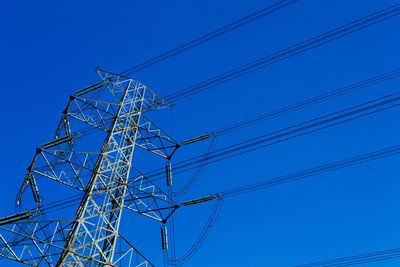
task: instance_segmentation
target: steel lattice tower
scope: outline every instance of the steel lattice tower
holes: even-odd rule
[[[150,262],[135,249],[119,232],[122,211],[126,209],[148,216],[163,223],[179,206],[155,184],[136,169],[133,165],[135,146],[144,149],[169,160],[179,145],[144,116],[145,112],[171,106],[167,102],[143,84],[126,77],[97,69],[101,80],[93,85],[78,91],[71,97],[65,109],[53,140],[44,144],[37,150],[16,200],[17,214],[0,219],[0,256],[21,262],[31,266],[153,266]],[[72,204],[76,199],[78,204],[69,210],[59,208],[66,201],[61,196],[69,193],[73,194],[68,199]],[[43,188],[47,195],[42,193]]]

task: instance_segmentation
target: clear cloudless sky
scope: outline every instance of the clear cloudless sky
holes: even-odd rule
[[[97,80],[95,66],[114,72],[119,72],[241,17],[272,4],[273,0],[237,0],[103,1],[34,1],[0,0],[0,82],[1,90],[0,217],[12,214],[15,196],[37,147],[51,139],[69,95]],[[399,156],[387,158],[259,191],[226,200],[217,221],[204,245],[186,266],[286,266],[400,247],[399,181]],[[175,140],[181,141],[347,85],[400,67],[400,16],[388,20],[178,102],[173,110],[161,110],[154,113],[153,120]],[[216,39],[131,76],[139,80],[164,96],[181,89],[396,3],[390,0],[301,0],[295,4]],[[400,144],[399,108],[396,108],[208,166],[191,192],[176,201],[183,201],[387,147]],[[218,141],[218,148],[399,90],[400,82],[398,78],[341,98],[222,137]],[[125,211],[121,231],[137,248],[157,266],[163,266],[159,232],[159,223]],[[206,221],[213,206],[212,202],[180,209],[175,213],[177,257],[190,247]],[[204,152],[208,145],[206,141],[180,149],[173,162]],[[146,171],[163,167],[161,161],[150,162],[138,159],[138,169]],[[191,172],[174,176],[174,183],[178,187],[190,178]],[[364,266],[400,266],[400,260],[391,260]],[[18,263],[2,259],[0,266],[22,266]]]

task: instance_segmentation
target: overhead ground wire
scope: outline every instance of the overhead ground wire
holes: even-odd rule
[[[150,67],[158,63],[166,60],[172,57],[182,53],[190,49],[200,45],[223,35],[248,24],[267,15],[271,14],[295,3],[301,0],[282,0],[274,3],[268,6],[230,23],[210,32],[190,41],[143,62],[132,67],[120,73],[126,75],[130,75],[137,72]]]
[[[304,52],[350,34],[391,18],[400,14],[400,4],[396,4],[389,7],[373,13],[351,22],[306,40],[278,51],[269,55],[255,60],[223,73],[193,85],[177,91],[165,97],[168,102],[173,103],[190,96],[199,93],[247,74],[293,56]]]

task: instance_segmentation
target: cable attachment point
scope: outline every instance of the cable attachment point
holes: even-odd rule
[[[216,135],[216,133],[215,132],[211,132],[206,134],[190,139],[186,140],[182,142],[182,145],[187,145],[191,144],[204,140],[208,139],[212,137],[215,137]]]
[[[187,206],[201,203],[206,202],[217,199],[222,199],[222,195],[218,193],[219,194],[209,195],[211,196],[201,198],[188,201],[182,202],[181,205],[183,206]]]

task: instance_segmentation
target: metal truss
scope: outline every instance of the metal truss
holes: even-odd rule
[[[38,148],[16,199],[16,206],[18,213],[0,219],[0,256],[33,266],[152,266],[152,264],[125,239],[119,233],[122,211],[126,209],[146,216],[164,223],[179,206],[157,186],[132,165],[135,146],[148,151],[169,160],[179,145],[147,118],[142,113],[171,106],[167,102],[143,84],[132,79],[98,69],[100,81],[75,93],[71,96],[60,121],[54,139]],[[70,203],[60,199],[63,192],[77,192],[77,197],[69,197]],[[76,199],[78,203],[74,206]]]

